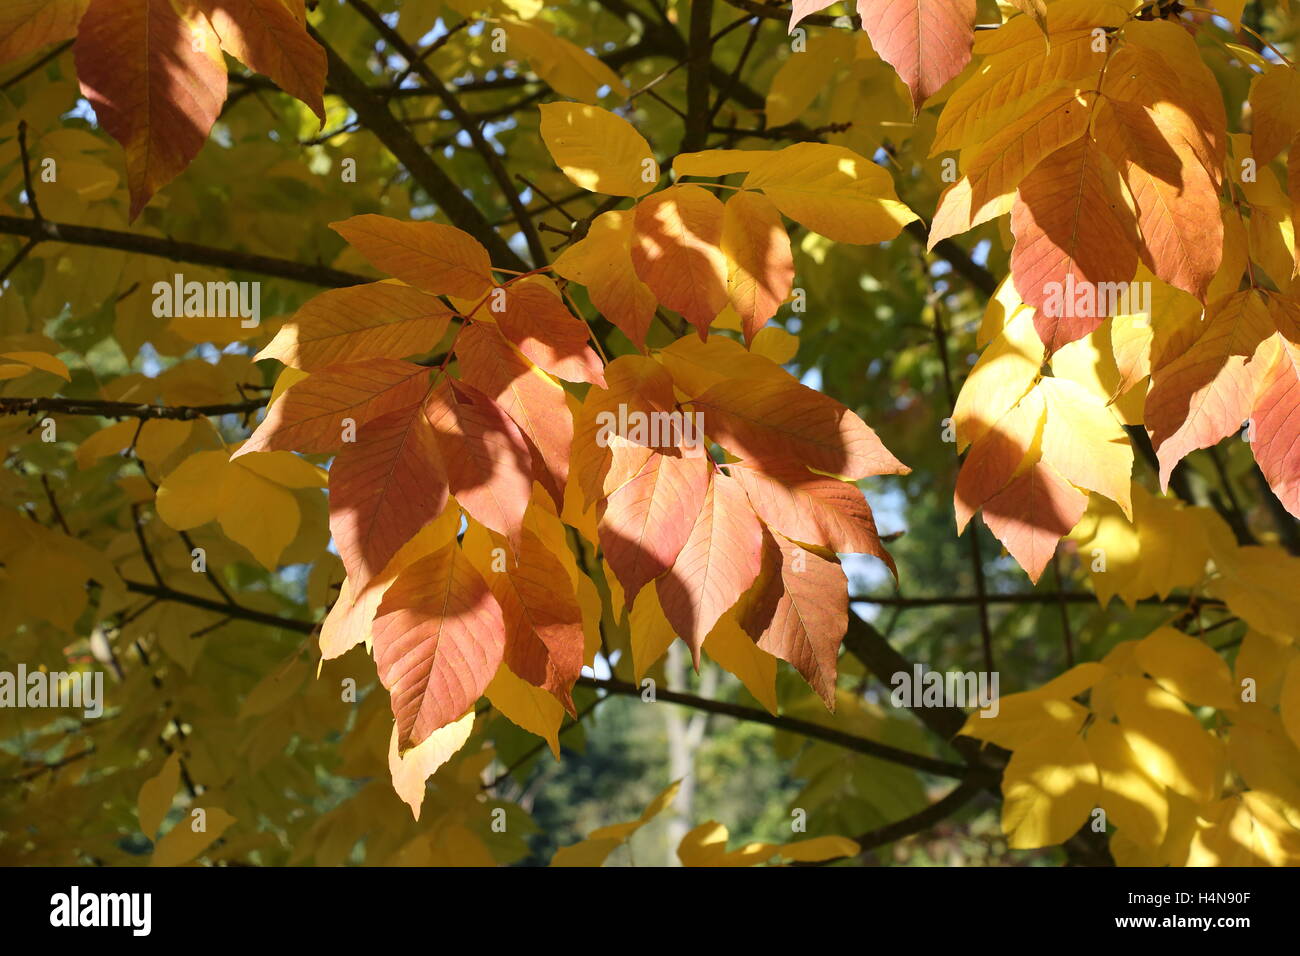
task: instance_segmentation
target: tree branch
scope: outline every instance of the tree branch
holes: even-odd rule
[[[377,137],[440,208],[452,224],[471,235],[486,248],[492,260],[500,267],[525,272],[529,268],[495,230],[475,204],[418,143],[410,132],[389,110],[385,99],[374,93],[314,28],[308,25],[309,34],[325,49],[328,63],[328,81],[353,111],[363,126]]]
[[[343,287],[373,282],[375,278],[321,266],[136,233],[4,215],[0,215],[0,233],[83,246],[115,249],[199,265],[206,265],[286,279],[324,287]]]
[[[850,750],[940,776],[962,779],[971,773],[967,767],[904,750],[871,740],[854,736],[818,724],[789,717],[773,715],[765,711],[664,689],[655,689],[655,699],[684,705],[703,711],[732,717],[739,720],[758,723],[838,745]],[[643,691],[638,686],[614,679],[603,680],[583,677],[578,680],[579,685],[631,697],[640,697]]]
[[[136,418],[142,421],[152,419],[191,420],[203,417],[230,414],[248,414],[266,405],[267,397],[230,403],[200,406],[172,406],[101,400],[66,398],[24,398],[0,397],[0,415],[49,413],[68,415],[85,415],[112,418]]]
[[[457,98],[433,71],[415,48],[392,27],[364,0],[349,0],[350,5],[375,29],[389,46],[406,60],[409,69],[415,72],[453,115],[468,135],[503,194],[527,243],[535,267],[547,264],[545,249],[500,157],[488,142],[478,122],[467,113]]]

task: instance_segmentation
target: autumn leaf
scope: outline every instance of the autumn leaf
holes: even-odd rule
[[[428,368],[390,358],[330,366],[293,385],[270,409],[262,422],[233,457],[265,450],[295,450],[308,453],[332,452],[354,438],[353,431],[368,421],[419,402],[428,388]]]
[[[504,651],[504,623],[500,606],[455,541],[405,568],[385,593],[374,620],[374,655],[380,679],[391,694],[399,751],[402,755],[460,716],[473,705],[496,673]]]
[[[720,618],[737,603],[754,582],[761,565],[763,529],[741,485],[727,475],[713,474],[710,480],[701,506],[689,535],[668,572],[657,579],[656,586],[664,615],[690,647],[697,667],[701,648]]]
[[[226,98],[226,73],[218,36],[202,11],[165,0],[140,0],[130,3],[93,0],[80,22],[74,50],[81,89],[105,129],[124,147],[131,196],[130,217],[133,221],[156,192],[185,169],[202,148]]]
[[[707,337],[709,326],[728,301],[726,259],[720,248],[723,233],[724,207],[718,199],[703,188],[693,185],[676,185],[656,193],[636,205],[631,255],[636,274],[664,305],[680,313],[695,326],[701,339]]]
[[[832,400],[786,376],[776,375],[759,379],[727,379],[692,399],[692,405],[704,413],[705,433],[739,456],[764,465],[785,466],[805,464],[825,473],[853,479],[882,474],[905,474],[910,470],[893,456],[873,432],[857,415]]]
[[[372,214],[365,214],[329,225],[377,268],[411,285],[431,293],[453,295],[463,298],[476,298],[486,292],[492,279],[488,254],[472,237],[455,227],[427,221],[409,222]]]
[[[559,102],[541,105],[540,133],[552,157],[574,184],[594,192],[637,198],[650,191],[660,175],[651,150],[644,138],[625,119],[598,107]]]
[[[361,592],[375,575],[381,572],[401,547],[446,507],[448,490],[445,468],[431,427],[417,403],[373,419],[360,428],[356,441],[344,445],[331,467],[330,526],[352,586]]]

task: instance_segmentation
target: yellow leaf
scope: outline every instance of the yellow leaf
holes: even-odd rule
[[[991,430],[996,421],[1021,399],[1037,381],[1044,358],[1044,347],[1033,324],[1033,310],[1025,308],[1017,310],[980,356],[964,382],[953,409],[952,418],[959,452]]]
[[[190,862],[217,840],[237,820],[220,807],[194,808],[156,843],[151,866],[177,866]]]
[[[740,628],[733,610],[723,615],[705,639],[703,649],[714,661],[741,680],[749,692],[772,714],[776,714],[778,707],[775,684],[777,667],[775,657],[759,648],[752,638]],[[638,682],[645,671],[642,667],[636,674]],[[641,595],[637,595],[637,604],[641,603]],[[633,616],[637,612],[634,603]],[[634,637],[634,661],[636,648]]]
[[[648,143],[627,120],[599,107],[565,102],[541,104],[541,135],[554,161],[572,182],[589,191],[620,196],[639,197],[651,190],[659,177],[659,170]]]
[[[1116,679],[1115,705],[1120,727],[1139,764],[1150,776],[1179,793],[1197,802],[1206,802],[1216,796],[1224,767],[1224,754],[1221,742],[1204,729],[1181,701],[1151,681],[1138,677],[1127,676]]]
[[[1108,815],[1108,821],[1118,827],[1129,839],[1142,846],[1151,848],[1158,847],[1165,837],[1169,822],[1169,804],[1164,786],[1143,769],[1117,724],[1096,721],[1089,729],[1086,741],[1088,752],[1098,769],[1101,792],[1099,802]]]
[[[666,652],[676,636],[661,607],[656,588],[643,588],[636,596],[629,617],[634,676],[638,684],[645,675]]]
[[[677,849],[678,858],[686,867],[744,867],[765,863],[778,856],[801,862],[817,862],[856,855],[861,851],[858,844],[846,838],[835,836],[814,838],[783,845],[759,842],[749,843],[733,851],[727,852],[728,829],[716,821],[709,821],[691,830],[682,840]]]
[[[602,865],[612,851],[666,808],[675,798],[680,788],[681,780],[671,784],[652,801],[637,820],[601,827],[591,832],[586,839],[558,850],[552,859],[551,866],[562,867],[596,867]]]
[[[1189,704],[1228,710],[1236,710],[1236,696],[1230,672],[1225,661],[1205,643],[1171,627],[1162,627],[1138,642],[1135,651],[1137,661],[1156,682]]]
[[[564,708],[554,695],[525,681],[513,673],[503,661],[494,677],[483,693],[498,711],[517,726],[544,739],[556,759],[560,759],[559,731],[564,719]]]
[[[1042,439],[1042,459],[1077,487],[1101,493],[1117,503],[1125,514],[1131,518],[1132,510],[1130,491],[1133,451],[1123,427],[1110,408],[1080,385],[1063,378],[1047,378],[1040,383],[1047,403],[1047,416]]]
[[[1003,774],[1002,789],[1004,797],[1002,827],[1012,849],[1029,849],[1057,845],[1068,839],[1086,822],[1090,813],[1097,805],[1099,792],[1097,768],[1084,741],[1074,734],[1053,733],[1016,748]]]
[[[510,19],[502,19],[507,31],[507,37],[511,50],[519,49],[537,74],[557,92],[564,96],[590,103],[596,102],[602,88],[607,87],[611,93],[626,99],[627,91],[622,80],[607,65],[578,46],[544,29]]]
[[[747,175],[743,185],[747,189],[762,189],[783,214],[831,240],[859,244],[874,244],[895,238],[906,224],[920,218],[897,198],[891,177],[884,168],[844,147],[813,143],[799,143],[780,150]]]
[[[70,381],[70,373],[66,365],[56,357],[47,353],[27,351],[0,353],[0,358],[9,360],[34,369],[51,373],[65,380]]]
[[[154,838],[173,802],[180,779],[180,754],[172,753],[164,763],[159,773],[145,782],[140,789],[137,802],[137,814],[141,824],[141,831],[150,839]]]
[[[399,754],[397,725],[394,721],[389,747],[388,763],[394,789],[402,800],[410,806],[415,820],[419,820],[426,789],[426,780],[466,745],[473,728],[475,715],[472,709],[460,719],[435,730],[423,741],[403,754]]]

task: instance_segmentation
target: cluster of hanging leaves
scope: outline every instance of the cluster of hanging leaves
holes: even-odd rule
[[[979,70],[944,104],[932,153],[958,149],[961,177],[943,192],[930,230],[930,245],[1010,212],[1011,274],[998,296],[1002,313],[953,415],[959,448],[970,448],[956,486],[959,531],[976,511],[1035,581],[1063,536],[1080,520],[1091,491],[1109,497],[1131,518],[1129,483],[1134,456],[1122,425],[1144,425],[1158,456],[1162,489],[1183,457],[1243,430],[1272,490],[1291,514],[1300,517],[1300,364],[1300,302],[1289,292],[1296,269],[1289,202],[1268,165],[1300,127],[1276,91],[1295,78],[1290,65],[1269,65],[1252,83],[1253,134],[1228,134],[1222,96],[1193,35],[1181,25],[1105,1],[1067,0],[1052,6],[1045,37],[1027,17],[978,39]],[[1070,374],[1088,351],[1100,356],[1108,380],[1095,389]]]
[[[129,807],[159,864],[239,858],[276,840],[235,823],[257,819],[266,792],[317,792],[308,756],[326,752],[356,789],[335,810],[294,826],[292,862],[342,863],[397,794],[428,827],[376,834],[366,853],[397,863],[496,863],[524,855],[523,843],[489,839],[481,810],[484,775],[497,759],[482,702],[559,753],[558,728],[581,707],[580,674],[621,626],[638,681],[678,638],[732,671],[767,710],[904,743],[898,723],[837,681],[850,610],[842,555],[869,554],[896,573],[857,481],[910,473],[859,415],[788,370],[798,344],[776,324],[802,273],[840,255],[893,251],[930,207],[929,248],[986,240],[1009,252],[1008,273],[988,305],[950,421],[961,461],[953,504],[959,534],[978,516],[1035,584],[1061,550],[1078,554],[1102,606],[1188,592],[1189,609],[1116,643],[1040,688],[1003,699],[999,717],[971,716],[962,733],[1005,750],[1003,830],[1016,849],[1061,844],[1104,809],[1116,861],[1144,866],[1300,861],[1298,559],[1278,544],[1242,545],[1214,510],[1180,505],[1135,481],[1133,436],[1146,432],[1166,492],[1187,455],[1231,440],[1246,447],[1282,508],[1300,518],[1300,328],[1294,210],[1300,198],[1300,82],[1291,63],[1248,46],[1179,4],[1089,0],[1023,1],[985,29],[973,0],[860,0],[861,37],[821,20],[819,0],[795,0],[788,29],[814,38],[773,71],[761,131],[742,146],[669,154],[652,145],[628,100],[632,85],[582,46],[560,37],[531,2],[463,3],[453,11],[501,30],[550,95],[526,120],[567,184],[592,197],[552,264],[526,272],[502,268],[480,241],[403,196],[319,197],[339,241],[312,235],[309,253],[371,279],[312,296],[273,290],[274,335],[190,316],[140,322],[113,307],[160,271],[123,255],[43,245],[0,297],[0,382],[4,397],[71,395],[134,405],[225,406],[251,382],[273,381],[264,418],[232,426],[206,414],[67,427],[81,511],[63,515],[47,482],[5,485],[0,618],[19,656],[66,669],[68,634],[83,639],[80,661],[110,661],[127,699],[152,700],[162,672],[203,728],[168,707],[132,709],[73,755],[134,767],[142,740],[161,742]],[[26,183],[26,155],[0,170],[12,211],[117,229],[144,216],[144,236],[160,235],[173,212],[201,221],[214,197],[177,188],[217,175],[208,140],[251,144],[266,133],[232,110],[228,71],[244,97],[266,91],[235,60],[301,102],[283,131],[304,140],[357,118],[324,87],[329,57],[300,0],[13,0],[0,11],[0,66],[71,41],[77,89],[120,151],[66,117],[77,99],[66,76],[3,106],[0,141],[32,128],[31,154],[59,158],[60,188]],[[817,743],[796,752],[808,799],[860,829],[912,813],[927,801],[916,773]],[[306,606],[329,609],[312,635],[333,676],[383,685],[348,715],[292,644],[249,641],[218,652],[205,635],[258,633],[211,599],[238,581],[238,610],[274,620],[292,606],[280,573],[307,563]],[[711,821],[690,832],[676,851],[685,865],[736,865],[853,856],[859,846],[837,836],[727,850],[727,828]],[[555,865],[598,865],[673,801],[671,786],[635,821],[604,827],[555,855]],[[281,253],[259,227],[300,220],[294,199],[267,210],[254,184],[222,180],[245,201],[229,224],[257,251]],[[88,356],[111,336],[131,363],[146,344],[175,363],[98,380]],[[248,167],[304,195],[314,174],[256,143]],[[7,445],[43,473],[68,467],[22,423],[5,431]],[[1203,613],[1245,623],[1230,666],[1202,630]],[[777,659],[801,674],[817,710],[776,695]],[[207,828],[163,827],[182,782]],[[407,0],[397,22],[423,36],[443,8]],[[99,313],[94,330],[41,332],[46,316]],[[846,806],[886,780],[892,814]],[[858,275],[852,276],[851,323],[871,323]],[[47,833],[65,808],[52,798],[29,825]],[[306,147],[326,170],[342,155],[322,141]],[[478,74],[499,67],[471,53],[458,65]],[[186,601],[139,602],[167,584]],[[1240,25],[1241,3],[1224,2],[1216,14]],[[88,785],[114,794],[123,784],[110,773]],[[510,834],[527,833],[526,816],[512,806]],[[358,137],[350,150],[393,167]],[[773,146],[770,131],[790,127],[794,145]],[[248,789],[232,784],[245,767],[261,777]]]
[[[462,718],[502,671],[551,696],[573,714],[572,687],[597,648],[585,645],[579,562],[604,561],[616,608],[632,608],[643,592],[698,659],[708,637],[720,626],[740,629],[760,649],[792,664],[832,707],[839,645],[847,626],[847,582],[836,553],[870,553],[892,565],[855,479],[908,472],[855,413],[798,380],[754,347],[762,329],[791,294],[795,266],[781,213],[827,236],[863,243],[892,239],[914,215],[897,201],[889,177],[876,164],[841,147],[807,143],[772,152],[716,151],[679,155],[674,167],[682,178],[746,172],[745,182],[724,201],[704,185],[681,182],[650,192],[658,177],[650,147],[627,121],[598,107],[557,102],[542,107],[541,134],[560,167],[580,187],[638,199],[633,209],[603,213],[553,265],[558,284],[542,270],[497,281],[486,249],[456,227],[363,214],[332,226],[388,280],[322,294],[306,304],[257,357],[278,359],[298,373],[251,436],[231,457],[231,466],[286,451],[336,456],[330,470],[330,527],[348,577],[324,627],[326,659],[367,640],[392,701],[399,751],[405,752]],[[210,467],[193,459],[161,484],[159,513],[177,529],[211,521]],[[602,314],[643,351],[606,362],[567,302],[569,284],[582,283]],[[695,329],[662,349],[644,349],[644,335],[660,305],[681,314]],[[403,358],[432,350],[451,324],[456,328],[434,370]],[[749,347],[709,329],[725,311]],[[177,515],[176,499],[201,510]],[[578,533],[572,552],[565,525]]]

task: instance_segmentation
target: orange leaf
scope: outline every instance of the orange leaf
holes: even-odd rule
[[[631,254],[635,272],[665,306],[678,312],[694,325],[703,339],[714,319],[728,303],[726,258],[719,247],[722,240],[724,213],[723,204],[703,187],[692,185],[675,185],[655,193],[637,203],[634,221],[635,232]]]
[[[638,278],[632,264],[633,213],[616,210],[601,214],[591,224],[586,237],[566,249],[554,262],[555,273],[586,287],[592,303],[606,318],[625,333],[638,348],[642,348],[658,303],[653,292]]]
[[[1144,417],[1159,459],[1161,488],[1166,488],[1174,466],[1193,450],[1210,447],[1239,429],[1251,412],[1259,379],[1267,363],[1252,359],[1260,345],[1273,331],[1265,304],[1255,291],[1248,290],[1229,296],[1209,308],[1199,336],[1191,346],[1152,371],[1152,386],[1147,396]]]
[[[574,424],[563,387],[509,344],[496,329],[487,324],[473,323],[462,330],[456,344],[456,354],[464,377],[497,403],[518,427],[529,444],[535,478],[542,483],[560,511],[569,474]]]
[[[830,710],[834,710],[838,651],[848,624],[847,580],[838,560],[798,546],[779,534],[769,532],[765,546],[765,567],[756,593],[748,599],[741,620],[742,628],[755,639],[759,648],[791,664],[801,674]]]
[[[0,12],[0,65],[27,55],[51,43],[75,37],[78,24],[91,0],[6,0]]]
[[[668,573],[656,579],[656,587],[664,614],[675,630],[690,646],[697,670],[701,646],[720,617],[732,608],[754,582],[761,565],[763,529],[743,489],[734,479],[714,473],[689,536]]]
[[[354,590],[360,594],[373,576],[380,573],[400,548],[446,507],[448,487],[431,428],[417,403],[365,423],[360,429],[357,442],[346,444],[330,468],[330,528]]]
[[[434,431],[434,440],[441,454],[451,492],[469,515],[490,529],[504,535],[516,550],[519,546],[524,516],[532,490],[532,467],[529,446],[520,430],[493,400],[467,383],[443,378],[426,399],[424,411]]]
[[[447,329],[452,311],[437,298],[407,285],[384,281],[333,290],[317,295],[301,307],[253,360],[274,358],[292,367],[312,371],[334,364],[372,358],[401,358],[428,351],[436,345]]]
[[[431,733],[462,716],[481,695],[501,663],[504,647],[504,623],[500,606],[477,571],[471,565],[457,544],[452,543],[405,568],[385,593],[373,625],[374,655],[380,680],[390,693],[392,709],[397,725],[399,750],[403,752],[425,740]]]
[[[1223,233],[1217,189],[1201,162],[1176,132],[1163,125],[1151,112],[1136,104],[1107,100],[1099,108],[1094,129],[1097,142],[1118,166],[1136,205],[1143,260],[1159,278],[1202,299],[1221,262]]]
[[[705,499],[710,463],[707,456],[682,457],[652,452],[635,475],[599,504],[598,536],[605,557],[625,591],[625,601],[628,607],[644,585],[671,567],[689,538]]]
[[[1059,539],[1070,532],[1082,517],[1087,505],[1087,494],[1073,487],[1047,464],[1040,461],[1016,478],[983,506],[984,522],[1036,584],[1054,553]]]
[[[375,360],[331,366],[291,386],[270,408],[264,420],[232,458],[263,450],[294,450],[305,453],[328,453],[345,444],[345,428],[360,426],[391,411],[419,402],[428,387],[428,369],[412,363],[390,359]]]
[[[562,563],[532,531],[524,530],[518,560],[507,560],[496,566],[489,557],[486,568],[480,560],[478,568],[502,609],[505,632],[504,660],[511,671],[520,678],[555,695],[572,716],[575,712],[571,692],[583,666],[584,644],[582,613]],[[466,552],[471,552],[471,542],[476,535],[488,532],[473,525],[466,535]],[[476,540],[479,555],[489,554],[493,541]]]
[[[850,483],[809,472],[806,468],[784,467],[762,471],[738,463],[727,466],[731,474],[745,490],[754,509],[766,525],[793,541],[824,547],[840,553],[865,553],[880,558],[897,577],[893,559],[881,544],[870,506],[859,488]]]
[[[736,378],[719,382],[691,401],[705,416],[704,432],[742,459],[751,459],[765,466],[806,466],[854,480],[878,474],[907,474],[910,470],[887,450],[871,428],[848,408],[786,375],[757,378]]]
[[[585,323],[574,317],[556,291],[543,279],[529,279],[501,287],[499,301],[495,290],[490,299],[493,303],[492,316],[503,335],[537,366],[565,381],[587,382],[601,386],[605,384],[601,361],[588,344],[589,332]],[[500,312],[496,312],[496,300],[501,302]]]
[[[74,52],[81,93],[91,102],[100,125],[124,146],[130,196],[130,220],[134,220],[153,195],[187,167],[203,146],[226,98],[226,70],[217,35],[202,11],[179,7],[170,0],[94,0],[81,20]]]
[[[776,312],[791,290],[795,272],[789,239],[779,211],[771,200],[759,193],[741,191],[733,194],[725,205],[721,247],[728,261],[727,291],[731,305],[741,318],[745,341],[749,344],[757,333]]]
[[[881,58],[893,66],[910,91],[914,112],[919,112],[924,102],[963,70],[970,59],[976,11],[976,0],[857,0],[857,11],[874,48]]]
[[[1261,470],[1277,497],[1293,516],[1300,518],[1300,456],[1295,452],[1300,446],[1300,347],[1278,334],[1273,341],[1276,348],[1275,359],[1260,383],[1259,394],[1252,417],[1254,432],[1252,449]]]
[[[373,214],[363,214],[329,225],[378,269],[428,292],[452,295],[463,298],[477,298],[486,292],[491,283],[490,259],[485,249],[468,234],[454,227],[427,221],[403,221]]]
[[[1125,205],[1117,172],[1090,137],[1084,136],[1044,159],[1020,185],[1010,219],[1015,241],[1011,259],[1013,281],[1024,302],[1036,310],[1035,325],[1049,355],[1064,345],[1090,334],[1107,317],[1096,286],[1100,283],[1128,283],[1134,278],[1138,264],[1133,217]],[[1096,308],[1076,310],[1076,289],[1091,289]]]
[[[325,51],[306,33],[305,24],[292,14],[281,0],[201,0],[224,50],[251,69],[267,76],[281,88],[310,107],[323,124],[325,120],[323,90],[327,68]]]

